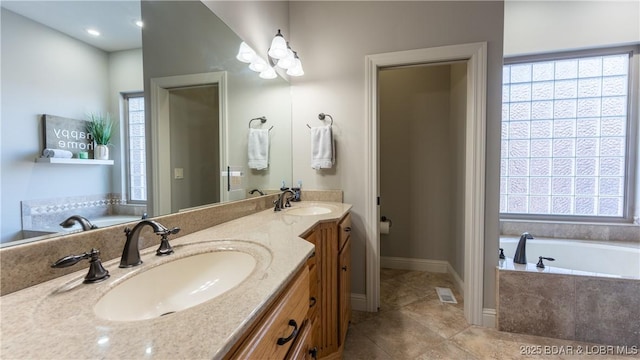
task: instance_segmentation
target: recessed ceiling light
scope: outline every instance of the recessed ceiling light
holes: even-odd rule
[[[86,29],[87,33],[93,36],[99,36],[101,35],[99,31],[94,29]]]
[[[139,27],[142,28],[144,24],[142,20],[138,20],[134,23]]]

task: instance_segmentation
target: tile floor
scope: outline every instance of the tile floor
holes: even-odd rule
[[[593,344],[580,343],[573,341],[502,332],[493,329],[467,325],[463,312],[463,297],[456,291],[450,275],[446,274],[390,269],[381,269],[381,309],[376,313],[354,311],[345,346],[344,360],[367,359],[456,359],[527,359],[535,358],[544,359],[629,359],[629,356],[614,356],[616,349],[602,348]],[[451,288],[459,304],[441,304],[435,290],[435,286]],[[630,358],[640,357],[636,355]]]

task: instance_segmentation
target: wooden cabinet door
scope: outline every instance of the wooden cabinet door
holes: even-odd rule
[[[348,238],[340,254],[339,259],[340,272],[339,279],[339,301],[340,313],[339,322],[340,344],[342,345],[345,340],[351,316],[351,246],[350,238]]]
[[[350,236],[352,223],[351,220],[351,216],[349,212],[340,222],[338,226],[339,245],[338,246],[339,251],[342,251],[342,249],[347,240]]]
[[[231,358],[235,359],[284,359],[300,330],[306,317],[309,307],[309,269],[305,266],[284,294],[277,301],[262,320],[254,329],[249,337],[245,340]]]

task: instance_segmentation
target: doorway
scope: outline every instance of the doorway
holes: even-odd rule
[[[367,117],[366,134],[367,157],[365,163],[367,175],[365,207],[365,214],[368,240],[366,258],[366,311],[377,311],[380,299],[380,197],[380,144],[379,71],[384,68],[420,64],[430,64],[455,61],[461,61],[466,64],[466,95],[463,142],[465,146],[462,154],[464,189],[462,200],[462,227],[463,261],[461,265],[463,273],[464,311],[466,320],[470,324],[482,325],[483,321],[484,231],[485,129],[486,57],[486,43],[467,44],[372,55],[366,56],[366,87],[367,91],[366,102]]]
[[[380,262],[382,268],[450,273],[458,291],[463,293],[464,259],[464,166],[467,70],[465,60],[452,63],[435,63],[406,66],[385,67],[378,70],[378,98],[380,137],[379,141],[380,155],[380,214],[392,220],[393,228],[388,234],[380,233]]]
[[[228,200],[228,195],[221,180],[221,164],[228,164],[227,120],[226,113],[227,76],[226,72],[213,72],[156,78],[152,78],[150,87],[151,133],[150,189],[152,195],[148,201],[148,208],[152,210],[153,216],[168,214],[189,207],[199,206],[200,195],[209,198],[217,198],[218,202]],[[189,179],[197,179],[205,175],[210,182],[193,185]],[[197,200],[193,201],[182,199],[183,195]],[[197,146],[196,142],[206,147]]]
[[[174,88],[169,90],[170,132],[170,142],[171,150],[170,166],[173,171],[171,183],[171,212],[177,212],[183,209],[220,202],[220,174],[219,149],[220,145],[219,132],[219,118],[218,87],[217,83],[208,85]]]

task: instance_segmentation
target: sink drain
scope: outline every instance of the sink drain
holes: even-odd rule
[[[171,311],[167,312],[163,314],[160,315],[161,317],[167,315],[175,313],[175,311]]]

